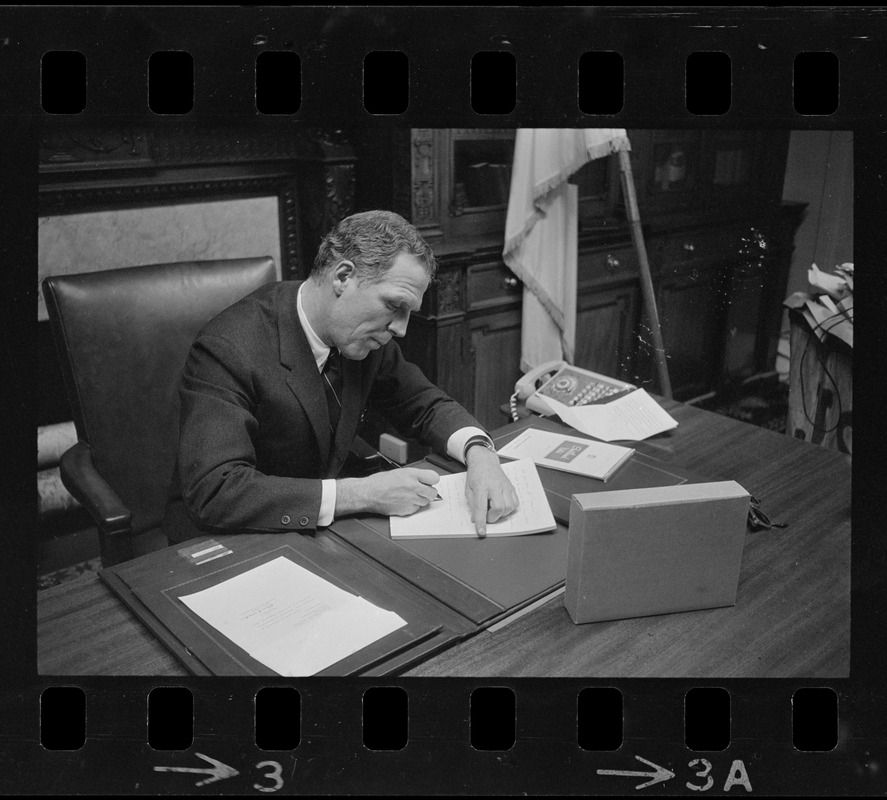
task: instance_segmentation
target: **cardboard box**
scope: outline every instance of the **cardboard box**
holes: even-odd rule
[[[749,506],[749,494],[735,480],[649,488],[576,494],[571,499],[565,605],[575,624],[735,605]]]

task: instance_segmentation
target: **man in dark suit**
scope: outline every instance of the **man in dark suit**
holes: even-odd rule
[[[181,432],[178,464],[163,528],[174,543],[208,532],[281,532],[322,528],[341,515],[366,512],[408,516],[434,500],[436,472],[405,467],[360,478],[339,477],[365,407],[379,409],[405,435],[416,438],[466,464],[468,501],[479,536],[485,535],[486,525],[510,514],[519,504],[514,489],[503,473],[489,437],[469,413],[430,382],[404,358],[394,338],[404,337],[411,312],[417,311],[436,267],[432,252],[413,226],[392,212],[374,211],[349,216],[324,238],[307,281],[268,284],[222,312],[204,327],[189,352],[181,387]]]

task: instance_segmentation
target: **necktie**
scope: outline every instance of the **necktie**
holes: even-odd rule
[[[324,366],[322,374],[329,412],[331,441],[334,437],[341,411],[341,389],[342,385],[341,364],[341,358],[338,350],[332,349]]]

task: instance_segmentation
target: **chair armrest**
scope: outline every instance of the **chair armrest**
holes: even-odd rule
[[[63,453],[60,462],[60,471],[62,482],[67,489],[88,511],[104,534],[109,535],[130,533],[131,527],[131,513],[124,505],[115,492],[96,469],[91,448],[85,442],[79,442]]]

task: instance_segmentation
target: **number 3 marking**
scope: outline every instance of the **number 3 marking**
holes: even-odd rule
[[[282,779],[282,768],[281,764],[275,761],[263,761],[256,764],[257,769],[264,767],[271,767],[271,771],[262,776],[267,779],[273,779],[276,784],[272,787],[265,787],[261,786],[257,783],[253,785],[253,788],[262,792],[273,792],[277,791],[283,787],[284,783]]]
[[[709,774],[712,768],[711,763],[705,759],[695,759],[690,762],[688,766],[692,768],[700,764],[704,767],[696,773],[696,777],[707,778],[706,783],[702,786],[698,786],[687,782],[686,787],[694,791],[699,791],[703,792],[709,790],[713,784],[713,779]]]

